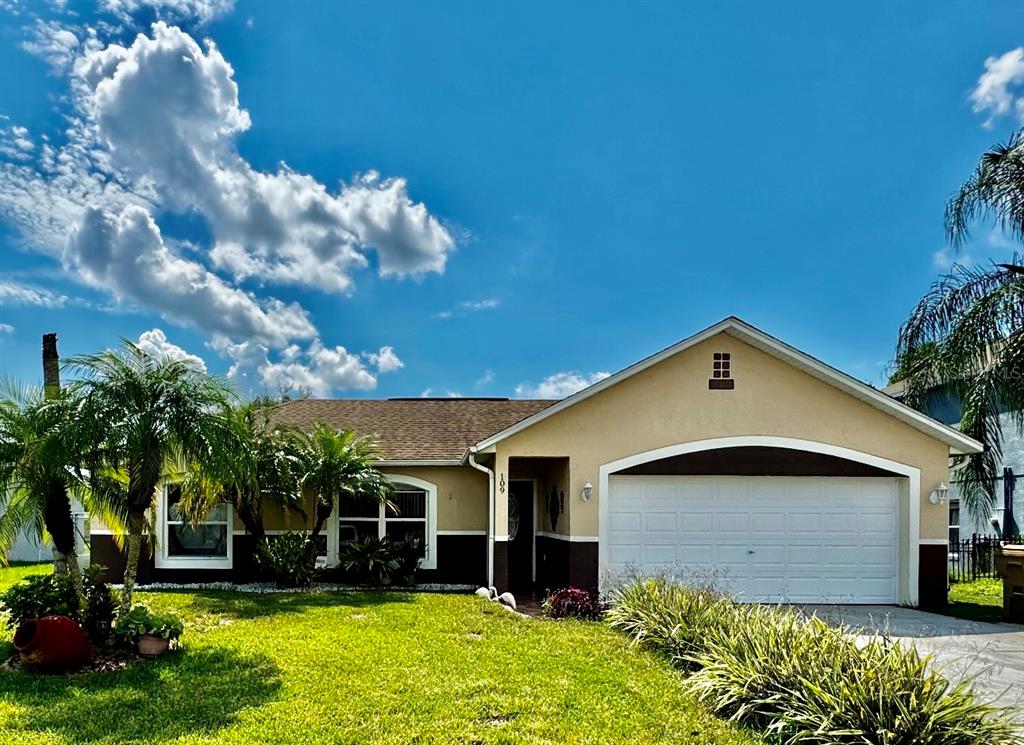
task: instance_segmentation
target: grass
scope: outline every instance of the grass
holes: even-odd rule
[[[759,742],[757,737],[717,719],[685,693],[668,660],[631,646],[626,638],[601,624],[522,618],[469,596],[387,593],[245,595],[227,592],[139,593],[151,608],[178,613],[185,619],[184,649],[160,660],[139,663],[123,671],[73,676],[39,676],[0,670],[0,743],[196,743],[501,742],[674,742],[737,745]],[[0,589],[36,570],[19,567],[0,570]]]
[[[1002,579],[985,578],[977,580],[952,584],[949,593],[949,604],[945,614],[974,621],[999,622],[1003,620],[1003,594]]]

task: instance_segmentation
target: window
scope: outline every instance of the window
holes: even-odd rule
[[[960,504],[958,500],[951,500],[949,503],[949,539],[951,547],[959,544],[960,536],[959,515],[960,511]]]
[[[337,522],[337,540],[339,544],[361,540],[369,536],[377,538],[387,537],[393,542],[410,541],[419,546],[423,557],[421,568],[428,569],[436,568],[436,485],[411,477],[397,476],[391,477],[396,492],[392,500],[396,509],[392,510],[371,502],[350,500],[343,500],[336,506]]]
[[[713,354],[712,378],[709,381],[709,389],[732,389],[734,386],[734,382],[731,376],[731,353],[717,352]]]
[[[158,548],[155,558],[156,568],[172,568],[227,569],[232,567],[232,529],[233,519],[231,506],[225,503],[218,504],[209,514],[204,522],[194,528],[180,511],[181,490],[178,484],[167,484],[158,492],[157,509]]]

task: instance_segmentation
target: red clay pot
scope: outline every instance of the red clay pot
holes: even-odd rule
[[[64,616],[49,616],[23,623],[16,631],[13,642],[23,664],[47,668],[69,668],[81,666],[89,659],[90,653],[89,641],[82,627],[72,619]]]

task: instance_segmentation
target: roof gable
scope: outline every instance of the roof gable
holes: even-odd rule
[[[953,454],[981,452],[983,446],[972,438],[905,405],[876,389],[806,354],[735,317],[729,317],[718,323],[542,410],[477,443],[473,449],[479,451],[486,450],[502,440],[595,395],[671,357],[719,334],[728,334],[814,377],[934,438],[946,443]]]

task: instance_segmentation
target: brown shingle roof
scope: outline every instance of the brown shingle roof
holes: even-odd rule
[[[468,447],[556,403],[552,400],[524,400],[451,398],[446,399],[333,400],[315,399],[288,401],[281,405],[276,416],[277,420],[310,431],[318,421],[336,428],[352,428],[362,435],[374,436],[384,459],[392,460],[461,460]]]

